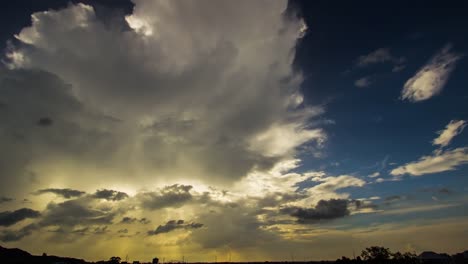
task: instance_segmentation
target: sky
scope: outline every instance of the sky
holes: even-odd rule
[[[1,65],[0,72],[0,244],[5,247],[18,247],[35,254],[50,254],[95,260],[129,256],[129,260],[149,261],[156,256],[165,261],[322,260],[350,256],[368,246],[381,245],[396,251],[457,253],[467,249],[468,224],[468,138],[466,128],[468,118],[467,1],[430,2],[320,1],[164,1],[132,0],[104,1],[21,0],[2,3],[0,18]]]

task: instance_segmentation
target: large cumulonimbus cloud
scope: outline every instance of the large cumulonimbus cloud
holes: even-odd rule
[[[26,114],[5,128],[6,132],[22,138],[35,138],[27,128],[32,123],[41,134],[65,135],[68,148],[56,149],[61,142],[41,142],[45,155],[26,155],[23,162],[10,169],[9,175],[35,173],[53,178],[50,167],[38,161],[47,157],[46,162],[55,162],[59,159],[66,160],[70,184],[98,176],[103,180],[110,175],[120,182],[128,181],[130,175],[143,185],[156,179],[160,182],[196,179],[222,184],[238,180],[253,170],[267,170],[280,161],[294,156],[298,147],[306,143],[311,144],[309,149],[319,152],[326,139],[323,129],[307,125],[306,121],[324,112],[322,108],[303,105],[300,91],[301,75],[293,71],[294,49],[303,24],[298,18],[285,15],[287,5],[285,1],[266,2],[260,1],[201,1],[197,2],[173,1],[143,1],[135,0],[133,14],[104,22],[96,15],[93,7],[83,4],[71,5],[61,10],[36,13],[32,15],[32,25],[23,29],[16,35],[17,43],[9,47],[6,54],[10,70],[1,71],[3,81],[14,75],[31,75],[35,71],[35,78],[57,78],[56,87],[51,93],[57,93],[70,103],[37,103],[44,99],[34,89],[16,89],[22,82],[3,82],[1,91],[15,91],[6,95],[27,109]],[[38,147],[29,145],[34,139],[24,143],[16,152],[24,153],[30,148],[39,153]],[[18,115],[23,109],[11,108],[7,105],[8,116]],[[20,103],[29,99],[35,103],[30,104]],[[80,175],[74,175],[74,170],[80,170]],[[53,94],[46,98],[59,98]],[[11,131],[12,127],[22,132]]]
[[[343,188],[362,187],[367,182],[350,175],[327,176],[325,172],[294,173],[300,164],[297,154],[298,149],[305,144],[308,151],[318,156],[327,139],[326,132],[309,121],[325,111],[322,107],[305,105],[299,89],[302,79],[301,74],[293,71],[294,49],[304,29],[303,22],[293,16],[285,16],[287,1],[136,1],[132,14],[102,21],[91,6],[81,4],[71,5],[61,10],[36,13],[32,15],[32,25],[23,29],[16,35],[17,41],[7,49],[7,68],[0,69],[0,115],[5,122],[0,123],[0,143],[7,151],[0,154],[1,195],[19,199],[20,195],[52,193],[59,197],[47,202],[48,195],[34,196],[34,205],[41,209],[40,215],[27,226],[10,226],[0,234],[1,241],[27,240],[32,245],[38,243],[31,234],[67,241],[85,241],[84,237],[105,234],[159,243],[157,235],[194,242],[204,248],[256,246],[263,241],[282,241],[281,232],[289,233],[284,225],[297,225],[298,214],[280,213],[280,207],[303,208],[309,213],[317,209],[325,219],[341,218],[358,210],[346,206],[344,210],[325,216],[322,201],[350,201],[349,193],[340,193]],[[150,222],[163,224],[149,232],[146,224]],[[170,219],[197,219],[188,223]],[[167,245],[157,244],[162,250]]]

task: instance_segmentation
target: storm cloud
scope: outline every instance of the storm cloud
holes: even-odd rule
[[[297,218],[297,221],[303,223],[314,223],[323,220],[330,220],[343,217],[349,215],[348,204],[349,204],[348,200],[338,199],[332,199],[328,200],[320,200],[314,208],[288,207],[281,209],[281,212],[288,214],[293,217]]]
[[[66,82],[69,89],[61,89],[79,106],[73,118],[64,118],[60,111],[62,104],[40,104],[48,111],[39,111],[37,103],[27,107],[36,113],[33,123],[44,118],[41,124],[50,126],[41,132],[59,131],[72,120],[80,120],[80,126],[98,128],[87,144],[81,145],[85,152],[78,155],[75,149],[65,152],[72,156],[79,156],[77,168],[94,168],[90,155],[96,155],[103,160],[100,175],[110,175],[108,168],[113,167],[113,176],[128,180],[128,173],[148,183],[147,175],[153,175],[160,180],[191,178],[226,184],[240,179],[253,170],[268,170],[281,160],[293,157],[301,145],[308,143],[310,149],[319,152],[327,137],[323,129],[306,123],[324,112],[322,106],[305,106],[299,87],[303,77],[292,68],[296,41],[301,35],[302,21],[294,16],[283,16],[288,4],[284,1],[272,3],[259,2],[203,1],[198,3],[134,1],[135,5],[132,13],[123,18],[102,21],[92,6],[79,3],[60,10],[34,13],[31,26],[22,29],[16,36],[17,41],[6,50],[7,66],[15,71],[21,70],[40,69]],[[257,23],[259,11],[263,14],[262,23]],[[75,133],[79,136],[85,131],[78,129]],[[100,138],[100,132],[108,133]],[[94,118],[79,118],[88,115]]]
[[[35,192],[37,195],[48,193],[52,193],[67,199],[81,196],[86,193],[85,192],[68,188],[61,189],[55,188],[49,188],[47,189],[42,189]]]
[[[110,224],[115,216],[115,212],[98,208],[87,198],[83,199],[70,200],[60,203],[49,203],[41,215],[43,215],[39,223],[42,226],[53,226],[72,227],[78,225],[93,225]]]
[[[37,229],[37,227],[35,224],[31,224],[17,230],[4,230],[0,231],[0,241],[5,242],[11,242],[18,241],[27,236],[31,235],[33,231]]]
[[[147,192],[143,193],[138,197],[141,201],[142,206],[147,209],[154,210],[163,208],[168,207],[179,207],[188,202],[192,200],[193,197],[190,191],[193,187],[189,185],[184,185],[174,184],[176,185],[167,186],[156,192]]]
[[[0,199],[0,204],[3,203],[9,202],[15,200],[12,198],[1,196]]]
[[[94,197],[98,199],[104,199],[110,201],[119,201],[127,198],[130,196],[124,192],[117,191],[115,190],[102,189],[96,191],[93,196]]]
[[[135,223],[148,224],[151,222],[149,219],[145,218],[138,219],[138,218],[127,217],[123,217],[120,223],[125,224],[131,224]]]
[[[203,224],[199,223],[193,223],[195,222],[189,223],[185,223],[185,221],[183,220],[171,220],[166,223],[167,224],[161,225],[160,225],[153,231],[148,231],[148,235],[156,235],[164,233],[168,233],[175,230],[180,229],[197,229],[203,227]]]
[[[10,226],[29,218],[36,218],[40,216],[40,212],[27,208],[23,208],[13,211],[8,211],[0,212],[0,226]]]

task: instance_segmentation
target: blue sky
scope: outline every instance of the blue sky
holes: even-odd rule
[[[320,166],[335,174],[353,173],[362,176],[366,176],[378,171],[383,178],[388,178],[390,170],[396,166],[415,160],[424,155],[430,154],[434,149],[431,142],[450,120],[466,120],[468,112],[467,104],[468,96],[466,88],[467,78],[465,74],[467,62],[463,57],[466,52],[467,40],[464,36],[466,20],[462,14],[466,7],[463,2],[455,2],[453,8],[436,7],[436,3],[426,2],[412,2],[403,8],[399,5],[366,2],[366,4],[349,3],[339,10],[329,4],[320,1],[315,3],[305,2],[298,3],[310,29],[305,38],[300,42],[296,56],[296,63],[305,73],[306,79],[302,85],[306,101],[313,103],[322,103],[326,105],[327,112],[324,119],[333,120],[326,128],[330,136],[324,159],[309,158],[304,154],[303,166],[305,170]],[[401,91],[406,81],[410,78],[438,52],[446,45],[452,45],[452,50],[462,56],[441,93],[427,100],[415,103],[401,100]],[[367,193],[397,193],[412,192],[419,186],[447,186],[464,194],[466,166],[462,166],[458,170],[419,177],[395,183],[385,183],[380,186],[375,186]],[[357,66],[359,58],[380,49],[385,49],[396,58],[403,58],[405,67],[397,72],[391,72],[396,63],[390,61],[377,62],[363,67]],[[451,142],[451,148],[466,146],[468,137],[462,133]],[[365,87],[356,87],[355,81],[366,77],[370,78],[370,84]]]
[[[464,250],[467,228],[468,132],[465,128],[468,117],[467,3],[460,1],[442,3],[429,1],[400,2],[260,1],[103,1],[21,0],[4,3],[0,16],[0,40],[2,47],[0,74],[0,141],[4,150],[0,155],[0,241],[8,247],[20,247],[37,254],[45,252],[95,260],[128,254],[142,260],[157,256],[176,260],[182,255],[191,261],[222,260],[224,255],[237,260],[288,260],[292,253],[300,259],[334,259],[372,245],[382,245],[398,251],[433,251],[455,253]]]

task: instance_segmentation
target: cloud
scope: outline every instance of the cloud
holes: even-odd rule
[[[448,146],[454,137],[461,133],[466,126],[466,121],[462,120],[451,120],[444,130],[438,132],[439,136],[433,140],[432,145],[437,145],[441,147],[445,147]]]
[[[313,122],[325,112],[323,107],[305,105],[300,88],[303,76],[293,70],[294,53],[303,23],[295,17],[284,17],[287,2],[216,1],[184,2],[135,1],[135,8],[128,16],[102,21],[92,7],[82,4],[70,5],[64,9],[33,14],[32,24],[18,32],[16,42],[7,51],[10,69],[0,69],[0,96],[5,102],[0,111],[0,144],[1,192],[20,190],[27,193],[63,182],[79,190],[98,189],[95,193],[72,197],[63,202],[50,201],[35,222],[36,233],[24,241],[32,246],[63,236],[73,243],[67,250],[75,249],[90,241],[80,236],[108,232],[110,237],[127,224],[141,232],[147,231],[147,219],[197,219],[196,222],[169,222],[151,231],[152,235],[169,230],[198,230],[184,233],[187,243],[194,243],[207,250],[224,247],[243,248],[281,242],[281,225],[294,224],[293,217],[278,213],[280,206],[307,208],[320,200],[347,199],[349,195],[344,188],[365,186],[366,182],[350,175],[329,176],[324,172],[298,173],[292,170],[299,167],[298,150],[304,147],[318,157],[328,138],[322,122]],[[168,243],[178,243],[146,237],[157,248],[165,250]],[[38,126],[38,119],[49,118],[53,123],[46,127]],[[96,238],[98,251],[110,243],[98,243],[104,238]],[[17,239],[31,233],[31,229],[15,235]],[[30,175],[35,175],[40,181],[33,182]],[[131,243],[129,247],[140,247],[138,243]],[[146,191],[155,185],[156,191]],[[61,232],[47,232],[52,228]]]
[[[52,119],[47,117],[42,117],[44,118],[40,118],[37,123],[38,126],[42,126],[44,127],[51,126],[53,124],[53,120]]]
[[[417,161],[411,162],[393,169],[389,174],[396,176],[407,174],[414,176],[418,176],[428,174],[455,170],[459,166],[468,163],[468,147],[458,148],[441,152],[437,152],[431,155],[422,157]]]
[[[384,199],[387,203],[399,201],[403,199],[407,199],[406,198],[405,196],[395,195],[391,195],[393,196],[389,196]]]
[[[380,176],[380,172],[375,172],[369,175],[368,176],[368,177],[373,178],[379,177]]]
[[[175,230],[180,229],[197,229],[203,227],[203,224],[197,223],[191,222],[193,223],[185,223],[184,220],[171,220],[166,223],[167,224],[161,225],[160,225],[153,231],[148,231],[148,235],[156,235],[164,233],[168,233]]]
[[[93,234],[98,235],[105,234],[109,232],[108,227],[108,226],[99,227],[99,226],[95,228],[94,227]]]
[[[3,121],[0,125],[0,144],[3,150],[0,154],[0,174],[1,179],[0,192],[14,192],[18,195],[24,195],[38,189],[37,184],[49,185],[57,179],[48,168],[53,167],[64,170],[71,161],[81,164],[83,169],[92,161],[103,160],[105,150],[110,151],[106,135],[110,136],[106,131],[113,124],[101,115],[88,112],[84,107],[71,93],[71,87],[55,75],[39,70],[7,70],[0,66],[0,96],[8,102],[8,106],[0,111],[0,117]],[[56,123],[46,129],[37,126],[36,121],[44,114],[54,116]],[[62,175],[61,182],[64,176],[77,184],[82,183],[86,175],[78,177],[70,169],[66,169],[67,172]]]
[[[385,48],[380,48],[366,55],[360,56],[357,60],[356,65],[360,67],[368,66],[372,64],[390,62],[395,64],[395,66],[400,65],[406,61],[405,57],[400,57],[398,58],[392,55],[389,49]]]
[[[23,237],[31,235],[32,233],[36,228],[35,224],[31,224],[17,230],[4,230],[0,231],[0,241],[7,242],[12,242],[21,240]]]
[[[354,84],[357,87],[361,88],[370,86],[372,82],[370,77],[364,77],[362,78],[361,78],[355,81]]]
[[[104,208],[100,208],[95,204],[93,203],[93,199],[85,197],[77,199],[70,200],[60,203],[49,203],[46,208],[42,213],[42,217],[39,222],[40,227],[50,226],[73,227],[79,225],[92,225],[111,224],[116,214],[114,211]]]
[[[281,209],[281,212],[288,214],[293,217],[297,218],[297,221],[301,223],[314,223],[323,220],[330,220],[343,217],[349,215],[348,204],[348,200],[338,199],[331,199],[329,200],[320,200],[314,208],[287,207]]]
[[[365,185],[367,183],[363,180],[349,175],[341,175],[339,176],[333,176],[320,178],[316,178],[315,181],[321,182],[321,183],[311,188],[310,191],[312,192],[316,191],[317,192],[330,192],[335,191],[339,189],[350,187],[361,187]]]
[[[465,147],[447,150],[441,149],[448,146],[454,137],[461,133],[466,125],[465,120],[451,120],[444,130],[437,132],[439,136],[433,140],[432,144],[441,147],[433,152],[432,155],[423,156],[417,161],[411,162],[391,170],[390,175],[397,176],[408,174],[414,176],[418,176],[426,174],[436,173],[455,170],[460,166],[468,163],[468,148]]]
[[[93,197],[99,199],[104,199],[108,201],[119,201],[125,199],[129,197],[125,192],[115,191],[116,190],[100,189],[102,190],[98,190],[94,193]]]
[[[438,191],[436,192],[443,194],[452,194],[453,192],[453,191],[447,188],[441,188],[436,190]]]
[[[175,184],[170,186],[166,186],[157,192],[146,192],[139,195],[138,198],[140,199],[142,206],[147,209],[154,210],[160,209],[168,207],[179,207],[192,200],[193,197],[190,191],[193,187],[189,185],[183,185]]]
[[[259,215],[259,208],[255,207],[255,204],[249,204],[249,200],[239,201],[238,206],[215,205],[211,211],[201,211],[197,218],[203,223],[206,228],[202,228],[191,234],[191,239],[196,243],[207,249],[214,249],[227,247],[238,248],[261,248],[260,246],[280,239],[277,234],[266,229],[267,224],[262,219],[266,215]]]
[[[85,192],[68,188],[58,189],[60,188],[50,188],[46,189],[42,189],[35,192],[35,194],[39,195],[47,193],[52,193],[63,197],[64,198],[68,199],[81,196],[86,193]]]
[[[87,234],[90,229],[89,227],[85,227],[83,228],[75,229],[72,231],[71,232],[71,233],[76,234],[84,235]],[[62,229],[60,229],[58,230],[65,233],[66,232]]]
[[[417,102],[426,100],[440,93],[444,87],[450,76],[451,72],[455,69],[456,63],[462,56],[458,54],[450,52],[451,45],[446,45],[441,51],[436,54],[412,77],[406,82],[401,93],[401,100],[408,100],[411,102]]]
[[[392,68],[392,72],[399,72],[406,68],[406,66],[404,65],[396,65]]]
[[[203,1],[197,4],[188,2],[157,2],[136,0],[132,14],[103,21],[91,6],[79,3],[60,10],[33,13],[31,26],[23,28],[16,36],[17,41],[7,49],[8,66],[15,75],[18,70],[29,71],[36,68],[45,71],[66,83],[69,88],[60,90],[75,103],[68,105],[41,102],[52,98],[33,93],[27,97],[23,96],[29,89],[16,89],[18,100],[28,98],[33,104],[17,103],[27,108],[31,116],[24,120],[36,120],[49,116],[54,124],[40,132],[66,136],[73,132],[61,133],[63,126],[71,130],[70,122],[77,127],[73,137],[66,143],[78,146],[69,149],[61,148],[64,153],[53,157],[63,157],[71,169],[92,171],[79,177],[98,174],[135,184],[135,176],[142,185],[154,182],[199,179],[217,184],[231,184],[255,170],[267,171],[282,160],[294,158],[300,145],[309,144],[318,154],[327,134],[322,128],[309,125],[308,121],[322,114],[324,108],[304,105],[300,88],[303,76],[293,70],[294,50],[304,24],[297,16],[284,16],[288,1],[271,3],[257,2]],[[44,170],[44,162],[35,155],[27,161]],[[69,118],[63,118],[62,108],[78,106]],[[25,152],[33,146],[27,141],[18,151]],[[22,129],[22,136],[29,138],[34,132]],[[18,170],[25,168],[27,164],[18,164]],[[72,174],[68,180],[78,182]],[[14,114],[19,115],[23,109],[17,109]],[[54,143],[44,142],[45,148]],[[294,140],[286,140],[283,134]],[[127,175],[135,175],[131,181]],[[95,157],[100,161],[96,166]]]
[[[354,208],[352,208],[353,212],[351,213],[364,213],[375,212],[375,211],[378,207],[379,206],[373,203],[372,204],[372,200],[377,200],[381,198],[379,197],[369,197],[371,198],[363,199],[351,200],[348,205],[348,209],[350,209],[350,205],[354,205]]]
[[[15,200],[12,198],[1,196],[0,199],[0,204],[8,202]]]
[[[23,208],[13,211],[8,211],[0,212],[0,226],[10,226],[29,218],[36,218],[40,216],[40,212],[27,208]]]
[[[453,207],[459,206],[459,204],[451,203],[448,203],[444,204],[438,204],[420,205],[407,207],[399,208],[388,210],[383,211],[381,214],[384,215],[408,214],[421,212],[430,211],[434,211],[443,209]]]
[[[128,233],[128,229],[121,229],[117,231],[117,233],[126,234]]]
[[[137,222],[140,223],[145,224],[149,224],[151,221],[146,218],[141,218],[141,219],[129,217],[123,217],[120,223],[125,224],[132,224]]]

